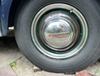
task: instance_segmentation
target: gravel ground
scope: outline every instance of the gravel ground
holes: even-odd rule
[[[38,68],[35,66],[22,55],[19,50],[15,41],[15,38],[13,36],[10,36],[6,37],[0,38],[0,76],[75,76],[73,75],[62,74],[60,73],[61,74],[52,73],[44,71],[42,71]],[[97,76],[100,76],[100,63],[98,60],[97,62],[88,68],[86,70],[93,74]]]

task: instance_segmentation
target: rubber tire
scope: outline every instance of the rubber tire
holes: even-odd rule
[[[99,17],[100,10],[98,5],[96,1],[97,0],[28,0],[23,4],[21,4],[20,9],[18,11],[15,22],[15,37],[18,45],[23,54],[34,64],[40,68],[44,70],[52,72],[69,73],[74,73],[74,72],[82,70],[86,68],[92,64],[100,58],[100,49],[99,51],[100,43],[100,15]],[[82,12],[82,13],[85,17],[87,21],[88,25],[89,33],[88,39],[83,49],[76,55],[67,59],[60,60],[50,58],[46,56],[39,52],[39,51],[32,42],[30,31],[31,29],[31,23],[38,11],[42,8],[50,4],[54,4],[52,3],[62,3],[71,5],[75,7]]]

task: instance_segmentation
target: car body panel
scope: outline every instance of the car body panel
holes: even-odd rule
[[[7,35],[8,27],[8,20],[10,7],[13,0],[0,0],[0,36],[6,36]]]

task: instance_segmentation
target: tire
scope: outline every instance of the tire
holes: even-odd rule
[[[92,64],[100,58],[100,49],[99,51],[100,43],[100,39],[99,41],[100,33],[100,28],[99,23],[100,25],[100,19],[99,12],[100,10],[96,0],[51,0],[28,0],[27,2],[22,5],[22,3],[16,17],[15,24],[15,37],[18,45],[23,54],[34,64],[40,68],[44,70],[52,72],[69,73],[74,73],[77,71],[83,70]],[[48,28],[51,26],[52,31],[54,28],[55,30],[54,26],[55,28],[54,24],[56,24],[54,20],[56,20],[57,23],[62,25],[65,26],[64,30],[67,29],[70,31],[68,31],[66,30],[67,34],[65,36],[63,32],[57,33],[56,35],[52,35],[52,33],[50,29]],[[53,39],[57,40],[58,38],[59,43],[55,41],[53,42],[52,43]],[[48,40],[49,35],[51,38],[51,40]],[[68,43],[66,43],[64,42],[65,38]],[[58,18],[62,19],[60,21],[62,22],[59,22]],[[57,14],[61,13],[61,16]],[[47,23],[46,21],[45,19],[47,19]],[[57,25],[56,28],[58,29]],[[63,22],[64,20],[65,22],[65,23]],[[48,25],[45,24],[48,23]],[[73,9],[68,9],[71,8]],[[78,33],[77,31],[78,29]],[[47,33],[47,37],[46,35]]]

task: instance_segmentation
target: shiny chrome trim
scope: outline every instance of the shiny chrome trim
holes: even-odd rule
[[[1,29],[0,31],[0,38],[2,36]]]
[[[49,48],[59,51],[60,49],[60,51],[64,51],[65,47],[67,51],[67,49],[71,46],[68,46],[73,43],[74,44],[73,42],[76,37],[75,36],[75,31],[74,26],[71,22],[71,21],[67,15],[55,12],[54,14],[51,14],[45,18],[44,19],[42,22],[41,26],[39,27],[41,28],[40,33],[41,35],[39,36],[43,39],[40,39],[44,41],[42,42],[47,46],[49,46]]]
[[[39,11],[34,18],[32,24],[31,33],[33,42],[40,52],[49,57],[58,59],[62,59],[70,57],[75,55],[79,52],[80,52],[82,48],[83,48],[86,43],[88,36],[88,26],[86,21],[84,17],[81,12],[74,7],[70,5],[59,3],[55,4],[53,4],[46,6]],[[57,9],[57,8],[62,9],[69,10],[71,14],[72,11],[78,18],[79,18],[82,25],[83,34],[82,38],[80,42],[77,46],[76,48],[75,48],[71,51],[67,53],[61,54],[51,53],[53,52],[48,51],[42,47],[37,39],[36,34],[36,28],[38,21],[42,15],[46,12],[50,10]]]

